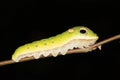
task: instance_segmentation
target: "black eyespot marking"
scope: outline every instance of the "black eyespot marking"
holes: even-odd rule
[[[80,33],[85,34],[86,32],[86,30],[82,29],[81,28]]]

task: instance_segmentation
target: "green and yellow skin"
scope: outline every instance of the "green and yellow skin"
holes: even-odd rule
[[[12,60],[16,62],[20,62],[18,61],[22,59],[22,58],[34,56],[33,57],[36,59],[40,58],[41,56],[48,57],[46,56],[51,55],[55,57],[59,54],[65,55],[66,53],[69,49],[78,48],[82,48],[89,47],[89,46],[94,44],[98,39],[98,38],[97,34],[93,32],[93,31],[86,27],[82,26],[77,26],[72,28],[71,28],[64,32],[55,36],[49,38],[38,40],[40,41],[35,41],[31,43],[26,44],[17,48],[12,56]]]

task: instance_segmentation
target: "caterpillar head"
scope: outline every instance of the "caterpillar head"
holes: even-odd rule
[[[68,29],[68,34],[72,35],[75,39],[83,39],[88,40],[86,39],[90,40],[88,39],[93,39],[97,40],[99,38],[96,33],[95,33],[90,29],[86,27],[82,26],[78,26],[74,27],[70,29]]]

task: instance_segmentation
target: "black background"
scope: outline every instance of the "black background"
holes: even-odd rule
[[[113,2],[114,1],[96,0],[78,0],[80,1],[74,0],[58,0],[50,1],[52,0],[47,1],[47,0],[42,1],[32,0],[13,0],[5,1],[5,0],[0,2],[0,61],[11,59],[11,56],[17,47],[26,43],[56,35],[74,26],[86,26],[90,28],[96,33],[98,34],[100,38],[98,41],[102,40],[120,33],[119,25],[115,26],[115,24],[113,24],[113,20],[117,17],[119,13],[116,11],[119,11],[118,5]],[[90,52],[86,54],[76,54],[63,56],[59,56],[55,58],[52,57],[20,63],[8,65],[0,67],[0,80],[16,80],[27,79],[32,80],[36,79],[40,80],[47,79],[70,79],[74,80],[87,79],[93,79],[118,78],[120,70],[119,71],[120,58],[119,51],[120,47],[120,45],[119,47],[120,41],[116,40],[104,45],[103,44],[102,50],[97,50]]]

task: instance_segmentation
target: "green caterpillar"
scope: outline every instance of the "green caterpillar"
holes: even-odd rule
[[[82,48],[89,47],[89,46],[94,44],[98,39],[97,33],[96,35],[93,31],[86,27],[82,26],[77,26],[72,28],[71,28],[64,32],[55,36],[49,38],[38,40],[40,41],[35,41],[31,43],[26,44],[17,48],[12,56],[12,60],[16,62],[20,62],[18,61],[22,59],[22,58],[34,56],[33,57],[36,59],[40,58],[42,56],[46,57],[51,54],[51,55],[55,57],[59,54],[65,55],[66,53],[69,49],[78,48]]]

